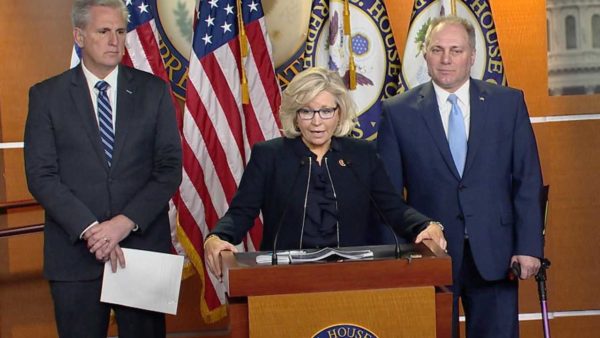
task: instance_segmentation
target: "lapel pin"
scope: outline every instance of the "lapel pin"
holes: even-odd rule
[[[342,159],[341,158],[338,162],[340,166],[345,167],[346,167],[346,164],[344,160]]]
[[[130,91],[132,90],[126,89],[126,91],[128,94],[132,94],[134,92]]]
[[[483,102],[484,100],[485,102],[485,99],[482,95],[481,97],[480,95],[479,100]]]

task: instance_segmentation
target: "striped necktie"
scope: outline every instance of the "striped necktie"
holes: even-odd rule
[[[449,118],[448,129],[448,141],[453,159],[456,167],[461,177],[463,173],[465,164],[467,149],[467,139],[463,115],[457,101],[458,97],[454,94],[450,94],[448,98],[452,106]]]
[[[107,92],[109,85],[106,81],[98,81],[94,87],[99,91],[97,99],[97,104],[98,116],[100,135],[108,165],[111,166],[114,142],[114,133],[112,115],[112,110]]]

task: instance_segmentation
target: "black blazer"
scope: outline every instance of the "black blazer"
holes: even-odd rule
[[[103,267],[87,249],[85,241],[78,239],[83,230],[95,221],[101,222],[123,213],[140,227],[119,244],[123,247],[169,252],[170,246],[170,232],[167,214],[169,201],[181,181],[181,146],[173,106],[166,82],[148,73],[120,66],[118,78],[116,136],[111,168],[107,165],[100,140],[98,126],[83,69],[79,66],[33,86],[29,94],[29,110],[25,130],[25,165],[28,185],[32,194],[45,209],[44,274],[50,280],[77,280],[94,279],[101,275]]]
[[[260,250],[271,250],[277,229],[281,223],[281,229],[276,248],[287,249],[299,248],[305,195],[307,185],[310,153],[300,139],[277,138],[272,140],[256,144],[253,148],[250,160],[241,180],[239,188],[226,214],[218,222],[212,233],[232,243],[240,243],[258,215],[262,210],[264,227]],[[366,245],[367,232],[372,230],[370,222],[372,209],[370,195],[397,233],[410,237],[416,236],[430,220],[405,204],[402,198],[392,186],[372,143],[366,141],[349,138],[333,138],[331,150],[323,157],[322,165],[328,164],[337,198],[340,239],[340,246]],[[284,209],[289,206],[284,216]]]

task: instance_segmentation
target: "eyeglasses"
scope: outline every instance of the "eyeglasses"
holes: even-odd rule
[[[338,109],[339,105],[334,106],[336,107],[326,107],[314,110],[306,108],[301,108],[296,111],[301,120],[312,120],[317,112],[321,119],[330,119],[334,117],[335,113]]]

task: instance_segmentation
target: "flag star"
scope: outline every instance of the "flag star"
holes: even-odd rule
[[[211,8],[216,7],[218,7],[218,0],[210,0],[209,3],[211,7]]]
[[[231,28],[232,25],[226,22],[220,27],[223,28],[223,33],[230,32],[232,31]]]
[[[227,14],[235,14],[233,13],[233,9],[234,7],[229,4],[225,7],[225,12],[226,10]]]
[[[147,9],[148,8],[148,4],[147,6],[146,4],[142,2],[140,6],[137,7],[140,9],[140,14],[145,12],[148,13],[149,13]]]
[[[132,0],[127,0],[126,2],[126,6],[132,5]]]
[[[215,18],[214,18],[209,15],[207,19],[204,21],[206,22],[208,27],[213,26],[214,24],[214,22]]]
[[[130,17],[131,19],[131,14],[128,14],[127,18],[127,22],[130,23],[131,22]]]
[[[207,34],[205,34],[205,36],[201,39],[204,41],[205,45],[212,44],[212,40],[211,42],[212,37]]]
[[[253,2],[248,5],[249,9],[250,7],[250,12],[254,11],[258,11],[258,4],[256,2],[252,1]]]

